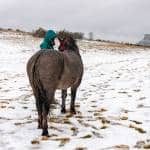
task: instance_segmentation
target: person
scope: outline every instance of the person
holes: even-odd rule
[[[60,42],[58,38],[57,39],[57,34],[52,30],[48,30],[46,33],[42,43],[40,44],[40,48],[43,49],[53,49],[54,50],[55,48],[57,51],[60,44]]]

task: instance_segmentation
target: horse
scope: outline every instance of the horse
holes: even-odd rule
[[[54,98],[55,92],[57,89],[61,90],[61,99],[62,97],[61,111],[62,113],[66,113],[65,101],[67,96],[67,89],[71,87],[71,95],[70,112],[74,114],[76,113],[75,106],[76,93],[79,86],[81,82],[83,74],[83,64],[81,56],[79,52],[79,49],[77,45],[75,40],[71,37],[65,37],[60,43],[59,51],[47,49],[43,50],[40,50],[37,52],[28,60],[27,65],[27,73],[29,80],[36,102],[36,107],[38,114],[38,128],[43,130],[42,131],[42,136],[49,136],[48,129],[47,117],[51,109],[50,105],[55,104],[55,100]]]

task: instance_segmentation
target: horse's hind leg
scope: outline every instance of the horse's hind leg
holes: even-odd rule
[[[75,105],[75,100],[76,96],[77,88],[73,88],[72,86],[71,91],[71,98],[70,111],[71,113],[76,114]]]
[[[50,109],[49,104],[46,100],[43,104],[42,110],[43,110],[42,114],[43,116],[42,125],[43,131],[42,132],[42,136],[48,136],[48,129],[47,116],[49,112],[49,107]]]
[[[36,98],[36,106],[38,113],[38,129],[41,129],[42,127],[42,117],[43,119],[42,114],[42,103],[40,99],[38,98]]]
[[[50,105],[53,101],[54,97],[54,91],[49,90],[48,92],[47,90],[46,98],[43,103],[42,112],[43,119],[42,124],[43,131],[42,132],[42,136],[48,136],[48,126],[47,119],[50,107]]]
[[[42,100],[40,96],[40,94],[38,90],[35,91],[34,89],[33,92],[35,97],[36,103],[36,107],[38,114],[38,129],[41,129],[42,127],[42,101],[40,100]]]
[[[66,108],[65,103],[67,95],[67,90],[62,90],[62,100],[61,111],[62,113],[66,113]]]

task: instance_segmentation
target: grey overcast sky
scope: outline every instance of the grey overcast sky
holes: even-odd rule
[[[107,39],[119,41],[123,41],[136,42],[142,38],[145,33],[150,33],[150,0],[0,0],[0,27],[5,28],[18,28],[30,31],[39,27],[42,27],[48,29],[52,29],[56,30],[65,29],[72,31],[78,31],[86,33],[93,32],[96,38]]]

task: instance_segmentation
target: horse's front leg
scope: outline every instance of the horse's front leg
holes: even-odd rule
[[[76,96],[77,88],[71,88],[71,98],[70,111],[71,113],[76,114],[75,105],[75,100]]]
[[[65,103],[67,95],[67,90],[62,90],[62,100],[61,111],[62,113],[66,113],[66,108]]]

